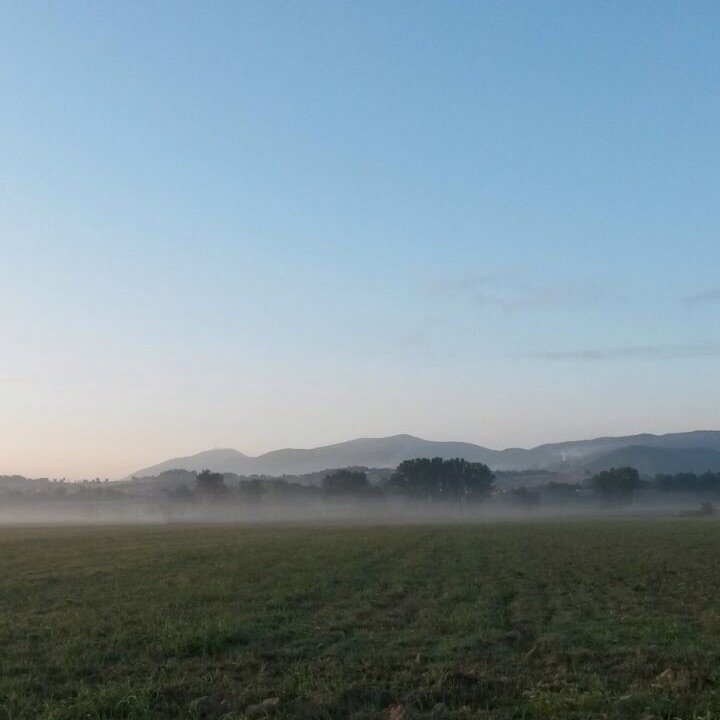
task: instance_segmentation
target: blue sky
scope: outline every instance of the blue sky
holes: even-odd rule
[[[0,3],[0,471],[59,476],[119,476],[168,456],[228,445],[248,453],[403,432],[439,439],[461,439],[497,447],[610,434],[720,428],[720,277],[720,45],[720,6],[711,2],[263,2]]]

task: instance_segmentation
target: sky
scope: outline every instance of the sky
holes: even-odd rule
[[[715,2],[549,2],[400,0],[275,2],[44,2],[0,0],[0,472],[53,477],[118,477],[170,457],[223,446],[254,454],[282,447],[311,447],[359,437],[409,433],[430,439],[469,441],[496,448],[599,436],[720,428],[720,43],[720,5]]]

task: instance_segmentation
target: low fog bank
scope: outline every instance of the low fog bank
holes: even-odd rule
[[[597,503],[541,504],[528,509],[494,499],[478,507],[462,509],[447,503],[438,503],[430,507],[417,503],[361,501],[348,505],[270,501],[257,506],[251,506],[235,503],[203,503],[188,505],[172,501],[92,502],[57,502],[5,503],[0,509],[0,525],[130,524],[223,523],[251,524],[264,523],[334,523],[371,524],[458,523],[584,517],[632,517],[714,515],[714,509],[703,510],[697,497],[684,497],[668,503],[666,499],[640,498],[628,506],[608,507]]]
[[[283,478],[247,477],[209,472],[170,471],[154,477],[115,482],[95,480],[78,483],[0,476],[0,524],[91,524],[232,523],[296,522],[397,523],[483,522],[518,519],[543,519],[600,516],[642,516],[715,515],[715,503],[720,501],[720,475],[667,475],[642,479],[633,468],[612,469],[588,478],[559,478],[540,472],[495,474],[482,464],[462,461],[419,458],[401,464],[395,471],[352,468]]]

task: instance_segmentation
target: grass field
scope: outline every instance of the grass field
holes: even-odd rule
[[[255,526],[0,529],[0,719],[157,718],[537,718],[720,718],[720,524],[712,520],[680,519],[387,527]]]

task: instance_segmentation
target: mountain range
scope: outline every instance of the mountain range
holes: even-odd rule
[[[232,449],[214,449],[190,456],[173,458],[133,473],[133,477],[154,476],[168,470],[181,469],[198,471],[206,468],[218,472],[231,472],[240,475],[265,475],[270,476],[295,475],[346,467],[390,468],[407,459],[419,457],[458,457],[487,464],[495,471],[546,470],[567,473],[584,473],[628,465],[635,467],[643,474],[720,471],[720,431],[695,431],[662,435],[644,434],[545,444],[531,449],[515,448],[496,450],[465,442],[430,441],[409,435],[398,435],[381,438],[363,438],[311,449],[281,449],[253,457]]]

